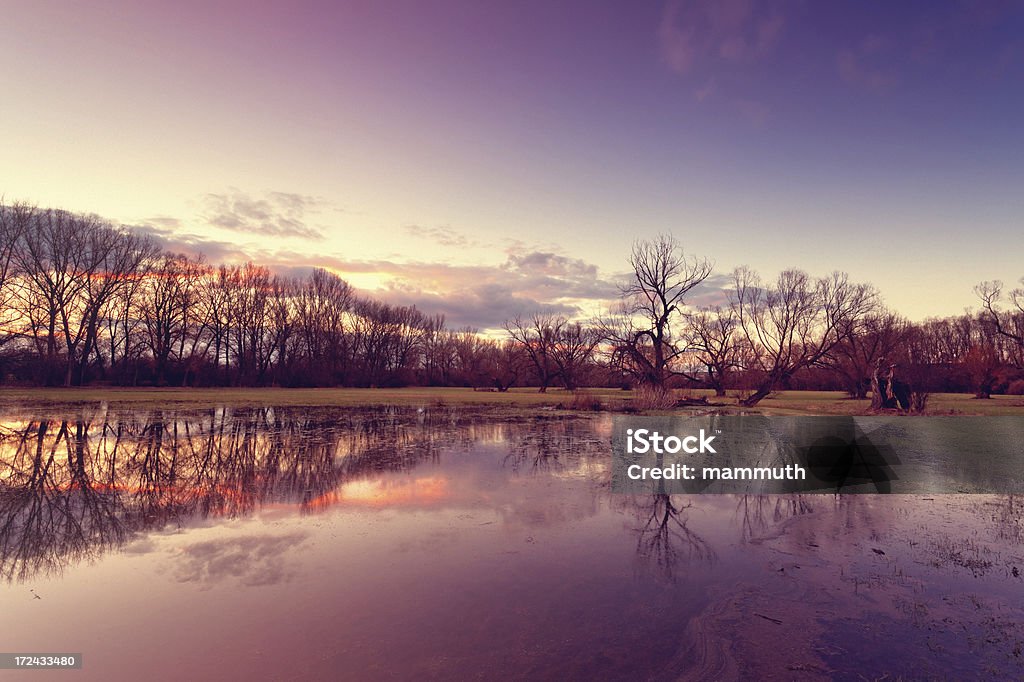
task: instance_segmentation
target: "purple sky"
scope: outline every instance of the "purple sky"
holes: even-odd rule
[[[0,191],[6,198],[93,212],[152,230],[176,248],[202,249],[214,260],[251,258],[289,271],[320,264],[387,298],[446,313],[452,326],[494,327],[506,316],[535,309],[590,312],[613,292],[633,239],[672,231],[692,252],[712,258],[720,274],[746,263],[768,276],[793,265],[819,275],[836,268],[877,285],[890,305],[912,318],[956,313],[976,303],[970,288],[985,278],[1012,281],[1023,275],[1024,144],[1024,2],[589,2],[52,2],[6,2],[0,33]]]

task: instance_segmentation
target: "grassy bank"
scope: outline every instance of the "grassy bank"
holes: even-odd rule
[[[535,389],[519,388],[503,393],[460,388],[441,388],[423,387],[384,389],[335,388],[313,389],[253,388],[215,388],[199,389],[177,388],[6,388],[0,388],[0,405],[104,402],[121,405],[197,407],[215,404],[294,406],[348,406],[389,405],[412,406],[447,405],[492,406],[513,409],[549,408],[584,410],[595,408],[621,411],[634,405],[634,393],[615,389],[586,389],[576,394],[560,389],[551,389],[541,394]],[[869,400],[850,400],[842,392],[804,391],[781,391],[764,400],[755,409],[742,411],[773,415],[851,415],[868,413]],[[1024,396],[997,396],[988,400],[978,400],[967,394],[932,394],[926,414],[941,415],[1024,415]],[[717,399],[709,391],[685,391],[687,397],[705,397],[718,409],[730,412],[739,410],[735,395]]]
[[[574,401],[574,393],[559,389],[551,389],[543,394],[534,389],[513,389],[505,393],[493,391],[475,391],[469,388],[422,387],[373,389],[351,388],[325,388],[303,389],[279,388],[86,388],[0,388],[0,404],[52,402],[66,403],[103,402],[122,404],[185,406],[217,404],[295,406],[355,406],[382,405],[421,406],[430,404],[534,407],[568,405]],[[595,396],[602,400],[622,399],[626,392],[610,389],[594,389]]]

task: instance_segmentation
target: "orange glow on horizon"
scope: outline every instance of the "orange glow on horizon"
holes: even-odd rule
[[[424,506],[436,503],[451,496],[448,478],[429,476],[394,481],[382,480],[369,480],[351,481],[343,484],[337,489],[309,501],[306,506],[313,509],[325,509],[329,507],[341,505],[374,507],[415,506]]]

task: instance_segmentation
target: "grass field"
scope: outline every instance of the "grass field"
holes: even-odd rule
[[[481,391],[465,388],[442,388],[424,387],[385,389],[334,388],[314,389],[252,388],[219,388],[199,389],[177,388],[88,388],[0,388],[0,405],[107,402],[124,406],[136,404],[141,406],[194,407],[215,404],[297,406],[362,406],[387,404],[405,406],[452,405],[492,406],[510,409],[591,409],[596,406],[611,410],[627,409],[632,405],[634,393],[615,389],[585,389],[576,394],[560,389],[551,389],[541,394],[535,389],[517,388],[505,393]],[[869,407],[869,400],[851,400],[840,392],[806,391],[783,391],[773,394],[753,409],[742,411],[773,415],[842,415],[867,414]],[[988,400],[978,400],[967,394],[931,394],[926,415],[1024,415],[1024,396],[996,396]],[[739,411],[736,397],[715,398],[709,391],[692,390],[681,393],[689,397],[707,397],[714,409],[730,412]],[[710,408],[680,408],[683,413]]]

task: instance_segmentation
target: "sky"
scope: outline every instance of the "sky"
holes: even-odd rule
[[[711,301],[734,267],[747,264],[768,278],[792,266],[820,276],[837,269],[878,287],[888,305],[911,319],[956,314],[978,303],[971,289],[982,280],[1017,281],[1024,271],[1024,1],[833,2],[736,0],[647,2],[535,1],[110,2],[6,1],[0,34],[0,196],[94,214],[152,233],[174,251],[203,252],[212,263],[252,260],[295,275],[326,266],[369,294],[445,316],[450,327],[497,328],[507,317],[543,312],[582,316],[609,305],[626,270],[632,241],[670,232],[689,253],[713,260],[716,272],[701,300]]]

